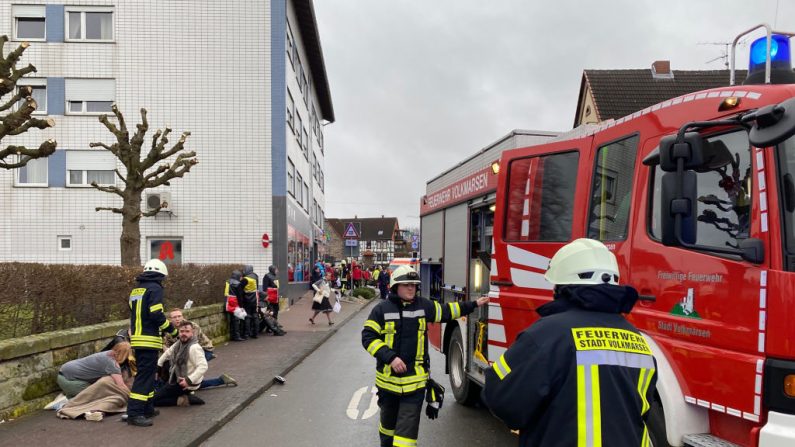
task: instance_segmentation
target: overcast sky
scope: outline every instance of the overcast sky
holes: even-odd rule
[[[723,69],[723,61],[707,62],[722,55],[724,47],[704,43],[731,42],[737,34],[764,21],[779,30],[795,31],[795,0],[777,0],[559,1],[511,0],[318,0],[314,1],[336,120],[325,127],[326,217],[363,217],[398,216],[401,227],[419,226],[419,203],[427,181],[515,129],[566,131],[572,126],[583,69],[649,68],[654,60],[670,60],[672,69]],[[738,55],[738,67],[747,69],[747,46]]]

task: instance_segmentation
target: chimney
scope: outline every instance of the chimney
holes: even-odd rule
[[[651,74],[654,79],[673,79],[674,75],[670,67],[670,61],[666,60],[659,60],[652,63],[651,69]]]

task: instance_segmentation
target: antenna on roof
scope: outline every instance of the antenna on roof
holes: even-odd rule
[[[726,70],[728,70],[730,65],[729,62],[729,48],[733,42],[699,42],[698,45],[718,45],[724,47],[722,51],[720,56],[716,57],[705,62],[705,64],[709,64],[717,61],[722,60]],[[740,45],[745,45],[746,41],[742,41],[737,44]]]

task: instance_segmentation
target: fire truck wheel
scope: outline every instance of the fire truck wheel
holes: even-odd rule
[[[464,363],[464,348],[461,334],[459,329],[455,329],[452,335],[449,348],[447,354],[447,364],[449,372],[449,377],[453,393],[456,401],[464,405],[469,406],[473,405],[480,400],[480,387],[469,379],[466,374],[466,369]]]
[[[664,408],[657,397],[651,404],[647,420],[647,427],[649,431],[650,440],[653,447],[671,447],[667,440],[667,433],[665,425]]]

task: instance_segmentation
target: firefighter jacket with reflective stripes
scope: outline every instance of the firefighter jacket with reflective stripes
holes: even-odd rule
[[[154,271],[148,271],[143,273],[136,278],[138,285],[132,291],[129,297],[129,305],[131,310],[130,333],[130,343],[132,347],[137,348],[162,349],[162,333],[166,333],[176,337],[178,331],[165,317],[162,300],[163,294],[163,288],[160,282],[166,277],[162,274]]]
[[[520,430],[520,446],[645,447],[650,445],[645,419],[654,395],[656,380],[656,363],[644,336],[620,314],[631,310],[638,293],[632,288],[604,284],[593,286],[566,286],[557,290],[554,301],[538,308],[538,313],[543,317],[521,333],[510,347],[487,371],[482,397],[489,409],[510,428]]]
[[[248,313],[252,315],[256,313],[256,309],[258,304],[258,298],[259,278],[257,274],[253,272],[253,268],[251,266],[247,266],[244,270],[244,279],[241,280],[245,295],[245,302],[243,306]]]
[[[388,298],[374,307],[364,325],[362,332],[362,343],[364,348],[376,358],[376,385],[379,389],[398,395],[409,394],[419,391],[424,391],[429,375],[430,358],[428,354],[427,323],[434,322],[448,322],[469,314],[478,306],[475,302],[455,302],[443,304],[417,296],[411,303],[403,302],[397,295],[390,293]],[[398,356],[407,366],[406,372],[399,374],[392,371],[390,364]]]

